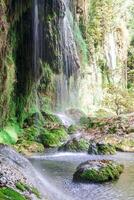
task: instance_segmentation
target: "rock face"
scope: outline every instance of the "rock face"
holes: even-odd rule
[[[14,195],[14,198],[11,199],[15,200],[14,199],[16,200],[27,199],[27,198],[32,200],[32,199],[36,200],[39,199],[40,195],[40,194],[36,188],[38,187],[38,180],[35,180],[35,172],[32,166],[28,160],[22,156],[17,153],[17,152],[6,145],[2,145],[1,143],[0,148],[0,199],[2,198],[3,200],[8,198],[4,198],[4,195],[8,195],[8,193]],[[15,195],[19,196],[15,198]]]
[[[77,182],[90,182],[97,183],[106,182],[118,179],[120,175],[123,171],[123,165],[119,164],[114,161],[108,160],[92,160],[88,161],[79,165],[76,170],[76,171],[73,176],[73,180]]]
[[[112,153],[112,155],[116,153],[116,149],[113,145],[109,144],[101,143],[96,143],[94,142],[90,144],[89,147],[88,152],[89,154],[102,155],[111,155]]]

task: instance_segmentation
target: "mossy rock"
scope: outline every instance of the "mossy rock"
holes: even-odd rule
[[[79,128],[79,126],[75,125],[70,125],[67,130],[68,134],[71,135],[76,133],[76,132]]]
[[[82,117],[81,117],[79,121],[80,125],[85,127],[86,128],[93,128],[94,127],[94,123],[92,119],[89,117],[84,117],[86,116]]]
[[[88,141],[83,138],[78,138],[80,139],[75,138],[71,140],[70,139],[67,143],[63,144],[60,148],[59,146],[59,151],[63,151],[76,152],[86,152],[88,151],[89,143]]]
[[[115,162],[116,161],[106,160],[92,160],[88,161],[79,165],[76,170],[76,171],[73,176],[73,180],[77,182],[85,182],[101,183],[116,180],[117,180],[122,172],[123,172],[124,166]]]
[[[22,139],[24,139],[30,141],[37,141],[38,139],[38,137],[40,133],[40,128],[39,127],[31,126],[30,127],[23,129],[23,134]]]
[[[36,113],[29,113],[28,116],[26,116],[23,122],[23,127],[34,126],[32,125],[36,124],[36,120],[39,119],[40,115],[38,112],[34,112]]]
[[[24,140],[22,142],[15,145],[14,146],[16,150],[20,153],[25,154],[23,155],[28,155],[34,153],[40,153],[44,152],[44,146],[40,143],[32,141],[28,141]]]
[[[27,200],[24,196],[11,188],[7,187],[2,187],[4,188],[0,188],[0,200]]]
[[[116,154],[116,149],[114,145],[102,143],[96,143],[92,142],[89,146],[88,152],[89,154],[102,155],[112,155]]]
[[[134,139],[123,139],[123,140],[116,144],[116,147],[117,151],[126,152],[134,152]]]
[[[49,147],[56,147],[61,145],[61,143],[63,143],[66,139],[67,141],[68,135],[65,129],[63,128],[53,128],[55,129],[47,130],[47,129],[39,136],[40,140],[44,146],[44,147],[48,148]]]
[[[42,114],[45,120],[45,123],[53,123],[62,125],[62,121],[59,119],[59,117],[51,113],[42,112]]]

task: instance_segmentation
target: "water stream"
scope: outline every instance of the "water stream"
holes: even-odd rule
[[[47,179],[51,186],[56,188],[56,191],[53,191],[54,195],[51,200],[64,200],[62,199],[71,200],[126,200],[134,200],[134,189],[133,191],[134,185],[134,153],[119,153],[114,156],[98,156],[90,155],[83,153],[56,153],[54,154],[40,155],[34,156],[30,159],[33,165],[42,175],[43,180]],[[125,169],[123,173],[118,181],[102,184],[81,184],[73,183],[72,178],[76,168],[81,162],[92,159],[103,159],[106,158],[113,159],[124,164],[125,165]],[[55,192],[59,192],[59,196],[57,196]],[[64,198],[62,197],[64,193]]]

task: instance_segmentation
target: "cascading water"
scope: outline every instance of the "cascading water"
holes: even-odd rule
[[[57,98],[57,106],[58,110],[66,110],[64,109],[70,106],[75,106],[77,101],[78,94],[77,87],[77,75],[80,65],[79,57],[78,56],[77,49],[74,37],[73,30],[70,19],[72,18],[73,19],[71,11],[69,9],[69,5],[70,1],[69,0],[65,0],[63,1],[65,8],[65,12],[63,17],[59,19],[59,24],[58,24],[60,36],[60,45],[61,57],[59,61],[59,68],[61,69],[61,73],[60,74],[56,76],[56,84],[57,90],[56,94]]]
[[[40,77],[39,71],[40,65],[39,67],[40,63],[39,65],[40,57],[40,49],[38,48],[40,48],[39,44],[40,46],[39,39],[39,7],[38,2],[37,0],[33,0],[33,66],[34,80],[35,84],[38,80],[39,83],[40,80],[39,75]],[[37,83],[34,89],[35,93],[35,104],[38,110],[40,110],[40,104],[38,95],[37,90],[38,85]],[[35,115],[35,122],[37,125],[38,121],[38,115],[39,114]]]

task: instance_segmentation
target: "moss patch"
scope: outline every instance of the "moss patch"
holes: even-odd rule
[[[26,191],[27,191],[36,195],[36,197],[40,199],[41,198],[40,195],[39,191],[34,187],[32,186],[30,186],[24,183],[20,182],[19,181],[16,185],[16,188],[23,192]]]
[[[134,152],[134,139],[123,139],[123,140],[116,144],[116,147],[117,151],[130,152]]]
[[[83,152],[88,151],[89,146],[89,142],[86,140],[82,138],[78,139],[74,139],[69,141],[65,144],[64,144],[58,149],[61,151],[77,152]]]
[[[17,151],[23,154],[28,155],[32,153],[40,153],[44,152],[44,146],[40,143],[32,141],[28,141],[24,140],[22,141],[19,143],[18,143],[15,145],[14,146]]]
[[[116,149],[114,145],[101,143],[91,143],[89,146],[88,152],[89,154],[104,155],[114,155],[116,153]]]
[[[19,193],[14,190],[10,188],[2,187],[4,188],[0,188],[0,200],[26,200],[26,198]]]
[[[55,129],[48,130],[44,130],[44,132],[40,135],[40,139],[42,143],[45,147],[55,147],[60,146],[62,142],[66,140],[68,137],[67,133],[64,128],[53,128]]]
[[[118,179],[120,175],[123,171],[124,168],[123,165],[119,164],[113,161],[103,160],[101,161],[87,161],[87,162],[80,165],[77,169],[73,177],[74,181],[85,182],[91,182],[98,183],[105,182]]]
[[[68,131],[67,129],[69,135],[73,134],[77,133],[76,132],[80,127],[76,125],[72,125],[68,127]]]

